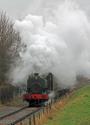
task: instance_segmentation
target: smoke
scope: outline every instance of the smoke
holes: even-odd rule
[[[14,69],[12,74],[13,80],[15,83],[21,82],[27,79],[28,75],[32,73],[33,72],[45,73],[52,72],[55,76],[58,81],[58,83],[63,84],[63,86],[71,86],[75,84],[76,80],[76,76],[80,74],[85,76],[86,77],[90,77],[90,24],[84,11],[80,10],[77,4],[72,2],[71,2],[66,1],[61,4],[55,8],[50,10],[51,11],[47,14],[42,14],[41,16],[28,14],[23,20],[16,20],[15,25],[15,29],[19,30],[21,35],[22,41],[22,46],[24,43],[25,47],[21,52],[20,50],[20,56],[21,60],[18,64]]]

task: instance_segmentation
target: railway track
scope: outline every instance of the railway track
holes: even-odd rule
[[[26,106],[24,107],[19,109],[15,111],[4,115],[0,117],[0,125],[3,125],[1,124],[6,125],[12,125],[13,123],[13,125],[19,121],[21,119],[25,119],[23,118],[27,117],[32,113],[38,110],[38,108],[30,108]]]
[[[23,107],[18,109],[14,111],[9,112],[1,116],[0,115],[0,120],[4,119],[4,118],[14,114],[19,112],[27,108],[29,106],[25,106]]]

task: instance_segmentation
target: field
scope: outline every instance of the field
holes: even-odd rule
[[[64,107],[60,109],[57,113],[54,114],[53,118],[48,120],[48,122],[44,125],[90,125],[90,85],[86,85],[88,86],[85,86],[75,91],[68,101],[68,103],[66,103]]]

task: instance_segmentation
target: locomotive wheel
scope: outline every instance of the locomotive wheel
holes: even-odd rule
[[[35,107],[41,106],[41,102],[37,100],[33,100],[35,101],[30,101],[29,103],[29,107],[34,107],[37,106]]]
[[[46,102],[45,100],[32,100],[30,101],[29,102],[29,107],[38,107],[45,106],[46,105],[45,101]]]
[[[29,102],[29,107],[31,107],[31,102]]]
[[[34,102],[32,101],[29,102],[29,107],[33,107],[34,106]]]
[[[33,100],[29,102],[29,107],[33,107],[38,106],[38,104],[37,100]]]

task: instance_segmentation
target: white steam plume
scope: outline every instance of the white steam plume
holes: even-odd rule
[[[71,86],[75,84],[76,77],[79,73],[80,74],[90,77],[90,24],[85,13],[81,10],[78,7],[75,3],[70,2],[66,1],[68,2],[64,2],[57,8],[59,9],[52,10],[53,14],[50,19],[50,20],[44,17],[43,15],[39,16],[29,14],[21,21],[17,20],[15,23],[15,28],[20,31],[22,42],[26,47],[25,51],[21,51],[20,54],[21,58],[21,62],[18,65],[14,70],[12,75],[13,75],[14,80],[16,83],[21,82],[26,79],[30,73],[35,72],[44,73],[51,72],[56,76],[57,80],[65,86]]]

